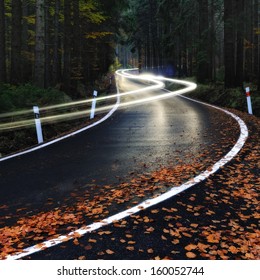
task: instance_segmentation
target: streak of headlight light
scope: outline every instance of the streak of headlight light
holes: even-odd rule
[[[131,79],[152,82],[157,85],[146,87],[141,89],[130,91],[123,93],[118,94],[122,96],[135,93],[138,93],[150,90],[161,88],[165,85],[157,80],[167,81],[179,84],[186,86],[186,88],[175,91],[162,94],[157,96],[148,97],[137,100],[121,103],[120,102],[120,107],[124,107],[139,104],[153,101],[168,98],[177,95],[183,94],[196,89],[197,85],[194,83],[181,80],[165,78],[160,76],[146,75],[138,76],[130,74],[125,72],[130,70],[118,70],[116,74]],[[83,117],[89,113],[90,113],[90,109],[81,111],[70,113],[51,116],[41,118],[42,123],[45,123],[53,121],[57,122],[62,121],[67,119],[71,119],[78,118],[79,116]],[[29,126],[33,125],[33,119],[29,120],[10,123],[0,125],[0,130],[5,130],[9,129]],[[115,105],[108,105],[96,109],[97,113],[111,109]],[[97,100],[102,100],[106,99],[111,98],[111,96],[107,97],[97,98]],[[117,97],[116,93],[113,97]],[[130,69],[135,70],[137,69]]]
[[[64,109],[67,107],[71,107],[84,104],[91,103],[93,99],[91,97],[90,99],[82,100],[71,102],[60,104],[42,107],[40,109],[41,111],[45,111],[55,109]],[[159,89],[164,87],[163,83],[157,80],[154,80],[155,85],[149,86],[141,89],[129,91],[128,92],[120,93],[120,97],[132,94],[150,90]],[[30,110],[22,110],[17,112],[13,112],[0,114],[0,118],[11,117],[28,114],[32,114],[32,109],[28,109]],[[115,98],[119,95],[117,94],[113,94],[108,96],[98,97],[95,99],[98,101],[102,101]],[[120,70],[116,72],[116,74],[127,78],[134,79],[133,75],[125,73],[123,76],[120,72],[121,70]],[[137,79],[144,81],[149,81],[149,77],[148,76],[144,76]],[[129,70],[122,70],[123,74],[124,72]],[[132,70],[138,70],[136,69],[129,69]]]
[[[127,74],[124,72],[129,70],[122,70],[123,76],[125,73],[127,78],[138,79],[144,79],[148,81],[154,82],[157,80],[161,80],[170,82],[180,84],[185,86],[185,88],[179,90],[168,92],[164,94],[159,96],[155,96],[142,99],[133,101],[126,103],[121,104],[124,105],[128,105],[135,104],[140,102],[141,103],[151,101],[168,98],[172,96],[180,95],[194,90],[198,87],[195,83],[182,80],[166,78],[161,76],[155,76],[150,74],[146,74],[142,76],[138,76],[131,74],[127,73]],[[129,69],[132,70],[137,70],[135,69]]]

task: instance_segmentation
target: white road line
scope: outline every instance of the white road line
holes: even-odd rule
[[[98,125],[108,119],[118,108],[120,104],[120,97],[123,96],[131,94],[138,93],[145,91],[158,89],[164,87],[163,83],[155,79],[152,81],[155,85],[150,86],[137,90],[130,91],[122,93],[119,92],[118,85],[117,88],[117,94],[105,97],[96,98],[98,99],[96,100],[101,100],[108,99],[113,97],[117,97],[117,101],[110,111],[102,118],[96,122],[93,123],[79,130],[73,132],[64,136],[45,143],[34,147],[24,151],[0,158],[0,162],[4,161],[20,156],[27,154],[46,147],[53,144],[58,142],[75,135],[87,130],[93,127]],[[137,78],[142,81],[146,81],[149,79],[148,78],[144,76],[144,77]],[[123,76],[120,72],[122,71],[123,74],[123,70],[118,70],[116,75]],[[126,105],[131,105],[131,103],[126,103],[123,105],[128,106]],[[142,102],[147,101],[146,99],[143,99]],[[137,69],[133,69],[131,70],[135,70]],[[129,76],[126,77],[129,78]]]
[[[115,104],[112,109],[108,112],[109,113],[96,122],[92,123],[92,124],[85,127],[79,130],[73,132],[64,136],[35,147],[12,155],[1,158],[0,157],[0,162],[26,154],[33,152],[37,150],[41,149],[58,142],[75,135],[87,130],[93,127],[98,125],[106,120],[112,116],[112,115],[117,109],[120,103],[120,95],[118,90],[117,99],[117,100]]]
[[[246,125],[239,117],[234,114],[223,109],[209,104],[198,101],[182,96],[182,97],[201,104],[220,110],[225,113],[229,115],[237,121],[239,125],[240,129],[240,134],[239,138],[236,143],[230,151],[221,159],[208,169],[203,172],[199,175],[178,187],[174,187],[165,193],[155,198],[148,199],[136,206],[109,217],[101,221],[102,222],[93,223],[87,226],[84,226],[66,235],[60,236],[58,237],[27,248],[21,252],[7,256],[6,260],[13,260],[20,259],[29,255],[39,252],[44,249],[52,247],[72,239],[76,237],[84,235],[100,228],[127,217],[140,211],[148,208],[164,201],[182,192],[203,181],[211,175],[218,171],[222,167],[233,159],[243,147],[248,137],[248,130]],[[159,78],[163,80],[165,78]],[[136,78],[138,79],[138,75]]]

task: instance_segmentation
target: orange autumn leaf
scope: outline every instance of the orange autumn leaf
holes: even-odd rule
[[[189,225],[192,227],[195,228],[199,227],[198,226],[198,224],[193,223]]]
[[[233,254],[237,254],[238,253],[238,249],[234,246],[230,246],[229,249],[229,251]]]
[[[99,234],[97,235],[102,235],[100,236],[105,235],[109,235],[113,232],[109,231],[102,231],[97,233]]]
[[[196,258],[196,254],[192,252],[187,252],[186,255],[188,258],[192,259]]]
[[[109,249],[108,250],[107,248],[106,253],[110,255],[114,254],[114,251],[113,251]]]
[[[193,236],[191,234],[184,232],[182,234],[187,237],[191,238]]]
[[[132,246],[127,246],[126,249],[130,251],[134,251],[135,248]]]
[[[83,248],[86,250],[91,250],[92,248],[92,246],[90,245],[88,245]]]
[[[73,237],[78,238],[82,237],[82,234],[81,234],[77,232],[75,232],[74,234],[73,232]]]
[[[190,244],[186,246],[185,249],[185,250],[189,251],[193,250],[197,248],[197,246],[198,245]]]
[[[207,236],[207,241],[210,243],[219,243],[219,236],[215,234],[211,234]]]
[[[101,207],[97,208],[96,208],[92,210],[92,214],[101,214],[103,212],[103,208]]]
[[[73,241],[74,245],[79,245],[79,242],[77,238],[76,237]]]
[[[197,246],[200,251],[205,252],[206,252],[206,249],[209,248],[209,245],[204,244],[202,243],[198,243]]]
[[[94,239],[92,239],[87,240],[91,243],[96,243],[98,241]]]
[[[146,232],[150,233],[154,231],[155,229],[152,227],[150,227],[146,229]]]
[[[167,238],[166,237],[162,235],[161,238],[163,240],[167,240]]]

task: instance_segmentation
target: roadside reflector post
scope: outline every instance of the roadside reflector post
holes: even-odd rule
[[[93,94],[93,98],[91,110],[90,115],[90,119],[93,119],[95,115],[96,101],[96,99],[98,92],[94,90]]]
[[[248,109],[248,113],[252,115],[253,114],[252,110],[252,106],[250,92],[250,88],[248,87],[246,87],[246,93],[247,103]]]
[[[33,109],[35,119],[35,123],[37,135],[38,143],[39,144],[43,143],[43,137],[41,124],[40,117],[39,108],[38,106],[34,106]]]

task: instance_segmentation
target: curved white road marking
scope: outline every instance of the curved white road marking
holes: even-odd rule
[[[120,97],[123,96],[150,90],[160,89],[164,87],[163,83],[155,79],[152,81],[155,85],[150,86],[135,90],[122,93],[119,92],[119,88],[117,85],[117,94],[104,97],[97,98],[97,100],[111,99],[112,98],[116,97],[117,99],[115,105],[113,105],[111,110],[102,118],[100,120],[78,130],[64,136],[34,147],[11,155],[0,158],[0,162],[8,160],[22,155],[27,154],[46,147],[70,137],[87,130],[93,127],[98,125],[106,120],[111,117],[113,113],[117,110],[120,104]],[[138,77],[139,80],[144,81],[150,81],[152,80],[148,77]],[[141,100],[134,103],[137,103],[146,102],[147,100],[148,99],[143,99]],[[119,73],[122,71],[123,73],[123,70],[118,70],[117,75],[122,76],[124,76]],[[124,106],[131,105],[131,102],[123,104],[126,105]],[[135,69],[130,69],[133,70],[137,70]],[[110,107],[109,105],[108,108]]]
[[[127,217],[140,211],[148,208],[166,200],[182,192],[203,181],[211,175],[218,171],[223,166],[234,158],[242,148],[246,141],[248,137],[248,130],[246,125],[239,117],[232,113],[225,110],[212,105],[184,97],[192,101],[220,110],[225,113],[229,115],[237,121],[239,125],[240,129],[240,134],[239,138],[236,143],[230,151],[221,159],[214,164],[211,168],[206,170],[199,175],[178,187],[173,187],[165,193],[155,198],[148,199],[138,205],[114,215],[104,219],[100,222],[93,223],[87,226],[84,226],[66,235],[63,235],[58,237],[27,248],[21,252],[6,256],[6,260],[13,260],[20,259],[27,256],[38,252],[44,249],[52,247],[72,239],[86,234],[117,221]],[[174,81],[171,79],[167,79],[162,77],[159,79],[163,80]],[[138,79],[138,76],[135,77]]]
[[[63,140],[70,137],[87,130],[103,122],[113,115],[112,114],[117,110],[117,109],[120,103],[120,96],[119,91],[118,89],[117,96],[117,100],[115,104],[112,108],[108,113],[108,114],[96,122],[93,123],[79,130],[73,132],[64,136],[45,143],[41,145],[39,145],[33,148],[17,153],[1,158],[0,157],[0,162],[3,161],[16,157],[29,153],[30,153],[48,146]]]

